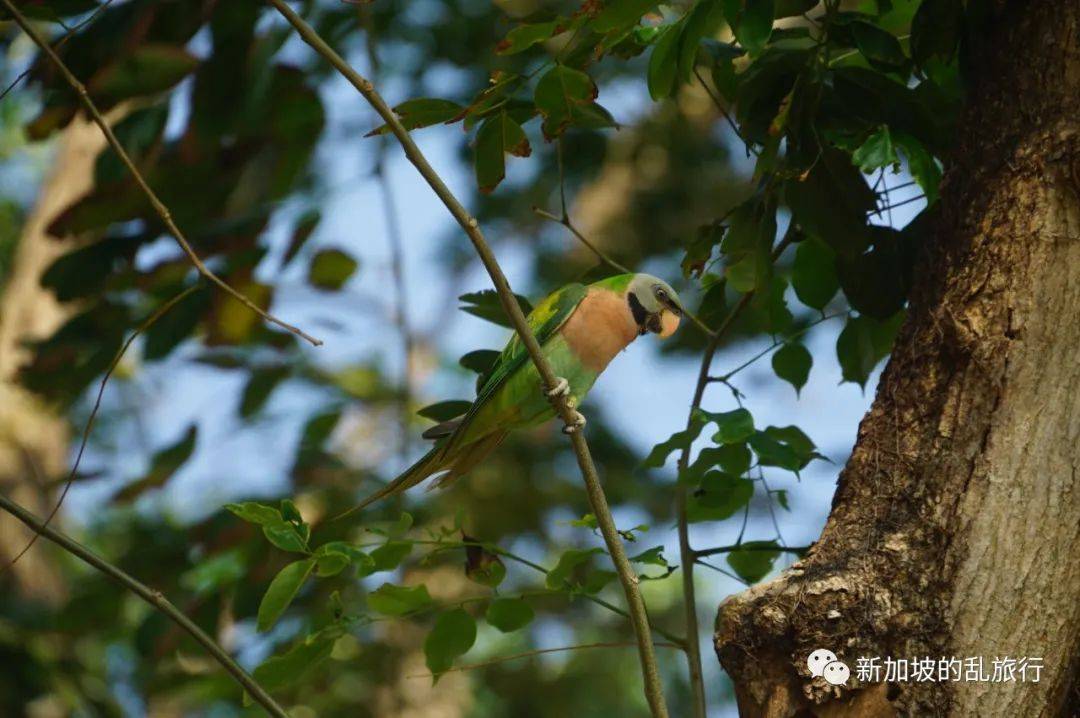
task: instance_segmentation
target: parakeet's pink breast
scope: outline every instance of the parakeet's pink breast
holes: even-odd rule
[[[591,287],[585,297],[561,330],[568,345],[586,368],[600,373],[613,358],[630,344],[639,335],[624,294]]]

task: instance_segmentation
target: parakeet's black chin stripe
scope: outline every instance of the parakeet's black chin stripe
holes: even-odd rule
[[[635,294],[631,292],[628,295],[628,303],[635,323],[639,328],[639,333],[643,335],[649,331],[648,323],[649,315],[647,311],[640,302]]]

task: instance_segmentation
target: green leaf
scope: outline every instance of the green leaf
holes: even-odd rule
[[[280,571],[271,582],[259,606],[257,616],[257,629],[261,632],[268,630],[280,617],[288,607],[313,570],[316,564],[315,559],[306,559],[288,564]]]
[[[549,22],[520,25],[508,32],[504,39],[496,45],[495,52],[500,55],[513,55],[524,51],[535,45],[551,38],[558,30],[559,24],[558,20]]]
[[[852,153],[852,161],[864,172],[868,174],[880,168],[897,166],[899,161],[888,126],[882,125],[859,147]]]
[[[507,317],[495,290],[481,290],[483,291],[461,295],[458,299],[464,304],[459,308],[465,312],[485,320],[507,328],[513,328]],[[515,295],[519,306],[526,317],[532,310],[532,305],[527,299],[519,295]]]
[[[679,41],[682,25],[681,21],[665,27],[654,44],[650,57],[647,74],[647,84],[651,98],[655,101],[659,101],[670,96],[674,88],[678,67]]]
[[[891,33],[871,23],[863,21],[856,21],[849,24],[850,29],[859,50],[872,66],[885,72],[900,70],[907,66],[908,61],[898,39]]]
[[[435,98],[415,98],[402,103],[392,108],[406,130],[418,129],[442,123],[449,123],[464,114],[466,108],[459,104],[448,100]],[[384,124],[367,133],[364,137],[369,137],[389,132],[389,126]]]
[[[663,466],[669,456],[673,451],[687,449],[700,434],[706,423],[704,416],[696,415],[691,420],[690,428],[675,433],[665,441],[655,445],[643,463],[644,468],[659,468]]]
[[[932,205],[938,199],[938,190],[942,175],[941,169],[933,157],[915,137],[904,133],[896,133],[893,138],[896,146],[902,153],[907,161],[909,170],[912,176],[926,196],[927,205]]]
[[[786,299],[787,281],[782,276],[774,275],[767,282],[764,287],[759,287],[757,292],[752,297],[747,313],[747,325],[774,335],[786,333],[793,322],[793,316],[787,305]]]
[[[336,249],[325,249],[316,253],[312,259],[308,272],[308,282],[312,285],[321,289],[336,291],[341,289],[358,267],[357,261],[346,252]]]
[[[792,272],[791,282],[796,295],[803,304],[818,310],[823,310],[836,293],[839,285],[835,267],[836,261],[836,254],[827,244],[813,237],[809,237],[797,245]]]
[[[535,615],[534,611],[530,605],[522,599],[516,598],[498,598],[491,602],[486,613],[486,620],[491,626],[504,633],[512,632],[520,629],[531,623]]]
[[[774,19],[774,0],[745,0],[743,9],[733,29],[736,38],[740,44],[752,54],[756,54],[763,50],[770,36]]]
[[[471,408],[472,402],[465,400],[447,400],[424,407],[416,413],[420,416],[438,422],[447,421],[463,415]]]
[[[355,554],[363,554],[363,552],[356,549],[343,542],[330,542],[319,547],[314,554],[317,562],[316,569],[316,574],[321,577],[327,577],[337,575],[353,562]]]
[[[857,383],[864,387],[871,373],[876,366],[891,350],[893,339],[903,319],[903,312],[898,312],[895,316],[883,322],[876,321],[869,317],[862,316],[849,318],[845,327],[838,338],[836,346],[837,356],[842,369],[843,380]]]
[[[798,426],[790,425],[783,427],[769,426],[763,431],[769,436],[784,443],[794,451],[799,458],[801,464],[800,468],[805,466],[814,458],[825,458],[815,451],[816,445]]]
[[[700,44],[706,38],[716,34],[723,21],[722,6],[718,0],[697,0],[691,11],[687,14],[680,33],[677,63],[678,79],[685,84],[691,80]]]
[[[410,541],[390,540],[371,551],[370,555],[374,562],[374,571],[388,571],[397,568],[403,560],[411,554],[414,544]]]
[[[400,616],[417,611],[430,605],[432,600],[425,585],[421,584],[413,587],[398,586],[390,583],[385,583],[368,595],[368,607],[375,612],[392,616]]]
[[[88,83],[88,89],[95,98],[104,98],[113,103],[130,98],[164,91],[178,83],[198,66],[199,59],[178,45],[145,43],[136,47],[128,54],[121,51],[119,58],[98,71]]]
[[[931,57],[937,57],[945,61],[950,60],[959,44],[963,32],[964,12],[961,0],[923,0],[911,21],[911,49],[913,58],[918,66],[923,66]]]
[[[520,157],[528,157],[531,153],[531,148],[522,128],[505,110],[490,117],[482,124],[477,136],[475,156],[475,169],[479,189],[483,193],[490,193],[505,178],[505,154],[510,154]]]
[[[803,462],[797,452],[789,445],[779,440],[773,435],[759,430],[750,438],[748,443],[758,457],[759,463],[765,466],[776,466],[790,471],[797,472],[803,467]]]
[[[263,525],[262,529],[265,537],[272,544],[282,550],[299,553],[308,553],[307,537],[301,528],[291,523],[283,522]]]
[[[556,566],[548,572],[545,583],[548,589],[561,589],[570,580],[571,576],[578,567],[590,561],[592,556],[603,551],[597,547],[589,549],[568,549],[561,556]]]
[[[477,630],[475,620],[462,607],[441,614],[425,640],[424,647],[427,667],[436,677],[451,667],[454,659],[468,651],[475,642]]]
[[[630,561],[647,565],[653,565],[668,568],[669,564],[663,553],[663,546],[656,546],[629,558]]]
[[[773,354],[772,365],[774,371],[778,377],[792,384],[798,394],[807,381],[812,364],[812,357],[809,351],[802,344],[794,343],[787,343]]]
[[[316,210],[308,210],[301,215],[293,229],[289,242],[282,260],[283,265],[288,264],[306,243],[320,222],[321,214]]]
[[[819,4],[819,0],[775,0],[775,17],[778,19],[786,17],[790,17],[799,16],[811,10]]]
[[[240,415],[244,418],[249,418],[257,413],[265,404],[273,390],[290,375],[290,368],[283,366],[273,366],[253,370],[243,392],[239,408]]]
[[[721,251],[728,259],[726,274],[730,287],[742,293],[766,287],[772,274],[771,248],[776,236],[776,206],[770,199],[755,197],[745,202],[732,212],[728,229],[721,244]]]
[[[743,407],[729,412],[715,413],[708,414],[709,418],[717,425],[717,431],[712,437],[714,442],[724,444],[734,444],[744,441],[754,433],[754,425],[753,418],[750,412]]]
[[[775,541],[752,541],[743,543],[741,549],[731,552],[727,556],[727,562],[731,567],[741,578],[749,583],[755,583],[765,577],[772,568],[773,564],[780,553]],[[770,550],[771,546],[776,548]]]
[[[840,257],[836,263],[840,284],[852,307],[861,313],[880,320],[887,319],[895,314],[905,303],[912,278],[915,258],[915,245],[901,233],[889,227],[873,227],[874,245],[871,250],[854,257]]]
[[[589,129],[614,126],[614,121],[605,110],[594,102],[598,92],[591,78],[586,73],[558,64],[542,76],[536,86],[534,94],[535,105],[543,117],[542,129],[545,139],[551,140],[561,135],[569,125]]]
[[[709,447],[702,450],[695,459],[679,477],[680,483],[698,484],[706,472],[718,466],[723,472],[737,476],[744,474],[749,468],[751,461],[751,455],[746,443],[733,443],[715,447]]]
[[[246,575],[247,569],[243,551],[239,549],[233,549],[205,559],[187,571],[180,575],[179,582],[181,586],[197,595],[206,595],[226,585],[234,584]]]
[[[691,495],[687,507],[687,519],[689,523],[699,523],[707,521],[718,521],[726,519],[733,515],[747,504],[753,496],[754,482],[717,471],[711,471],[703,477],[700,488]]]
[[[658,0],[611,0],[604,4],[603,10],[590,22],[591,29],[598,33],[607,33],[628,28],[633,25],[637,24],[644,15],[652,10],[659,4]]]
[[[482,349],[472,351],[462,356],[459,360],[460,366],[481,375],[486,374],[492,367],[501,353],[495,350]]]
[[[293,645],[287,652],[271,657],[255,668],[253,674],[254,679],[266,690],[275,691],[295,684],[305,677],[311,670],[330,656],[335,642],[342,634],[341,628],[334,626],[309,636]]]
[[[113,499],[120,501],[126,501],[134,499],[146,490],[162,486],[179,470],[192,454],[195,447],[198,433],[197,425],[191,424],[180,439],[175,443],[166,447],[155,453],[151,461],[151,466],[146,475],[134,482],[124,487]]]
[[[256,502],[228,503],[223,507],[244,521],[262,526],[267,525],[274,525],[284,522],[280,511],[276,508]]]
[[[865,249],[869,241],[866,219],[868,213],[876,207],[876,197],[845,153],[835,149],[824,149],[821,157],[804,177],[796,178],[785,182],[785,197],[797,223],[808,233],[822,239],[839,254],[855,255]]]

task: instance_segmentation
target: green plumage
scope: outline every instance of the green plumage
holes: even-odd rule
[[[498,445],[511,430],[539,424],[554,417],[554,411],[545,394],[541,379],[523,344],[515,332],[488,373],[480,377],[478,395],[469,411],[460,419],[435,427],[446,432],[434,448],[397,478],[347,512],[357,511],[378,500],[405,490],[436,474],[444,473],[439,485],[452,481],[470,471]],[[559,331],[584,299],[588,289],[580,284],[570,284],[554,292],[537,305],[527,317],[527,322],[557,376],[567,379],[574,399],[579,403],[597,378],[597,372],[588,370],[575,355]],[[618,275],[593,284],[594,288],[618,292],[624,290],[634,275]],[[439,431],[429,431],[426,436],[439,435]]]

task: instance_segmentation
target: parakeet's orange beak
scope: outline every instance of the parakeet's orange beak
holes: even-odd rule
[[[674,312],[667,310],[663,310],[660,315],[661,329],[658,333],[661,338],[666,338],[672,335],[677,329],[680,323],[680,318]]]

